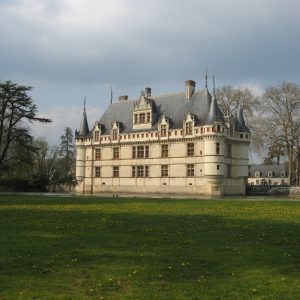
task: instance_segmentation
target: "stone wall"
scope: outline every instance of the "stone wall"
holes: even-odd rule
[[[290,187],[288,186],[270,186],[258,185],[250,186],[252,185],[247,185],[246,190],[246,195],[251,196],[257,196],[261,195],[262,196],[266,195],[273,196],[288,196],[290,192]]]
[[[293,187],[290,188],[289,198],[300,198],[300,186],[295,186]]]

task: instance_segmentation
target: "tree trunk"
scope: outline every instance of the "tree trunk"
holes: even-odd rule
[[[288,150],[288,185],[291,185],[292,184],[293,172],[293,151],[291,148],[289,152]]]
[[[300,184],[300,148],[298,145],[297,149],[296,162],[296,185],[299,186]]]

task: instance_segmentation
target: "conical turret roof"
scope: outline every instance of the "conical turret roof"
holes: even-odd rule
[[[86,109],[84,105],[83,117],[82,115],[82,117],[79,133],[79,135],[85,135],[89,133],[89,129],[86,113]]]
[[[211,125],[215,123],[213,122],[224,122],[224,118],[223,115],[218,106],[215,94],[214,94],[212,98],[208,112],[207,118],[205,124],[207,125]]]
[[[243,110],[241,106],[242,105],[239,105],[237,110],[236,121],[236,129],[241,132],[250,132],[249,128],[246,126],[243,114]]]

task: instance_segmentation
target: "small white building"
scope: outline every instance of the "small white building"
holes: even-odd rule
[[[128,100],[128,96],[122,96],[115,102],[111,103],[100,119],[94,125],[89,131],[85,107],[83,114],[80,130],[75,133],[77,154],[76,163],[77,193],[83,194],[114,193],[172,194],[185,195],[244,195],[248,174],[248,151],[250,140],[250,133],[245,123],[241,108],[237,109],[235,115],[224,116],[218,106],[215,95],[211,96],[206,84],[205,88],[197,91],[195,81],[189,80],[185,83],[185,92],[156,96],[152,95],[151,88],[147,87],[136,100]]]
[[[283,164],[277,165],[272,165],[254,164],[249,166],[249,171],[248,184],[251,185],[287,185],[288,183],[288,171],[286,166],[283,162]]]

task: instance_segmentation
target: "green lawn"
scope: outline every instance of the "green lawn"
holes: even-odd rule
[[[124,198],[112,199],[97,198],[24,196],[9,196],[1,195],[0,203],[0,299],[179,299],[300,299],[300,202],[284,201],[191,200],[159,199],[128,199]]]

